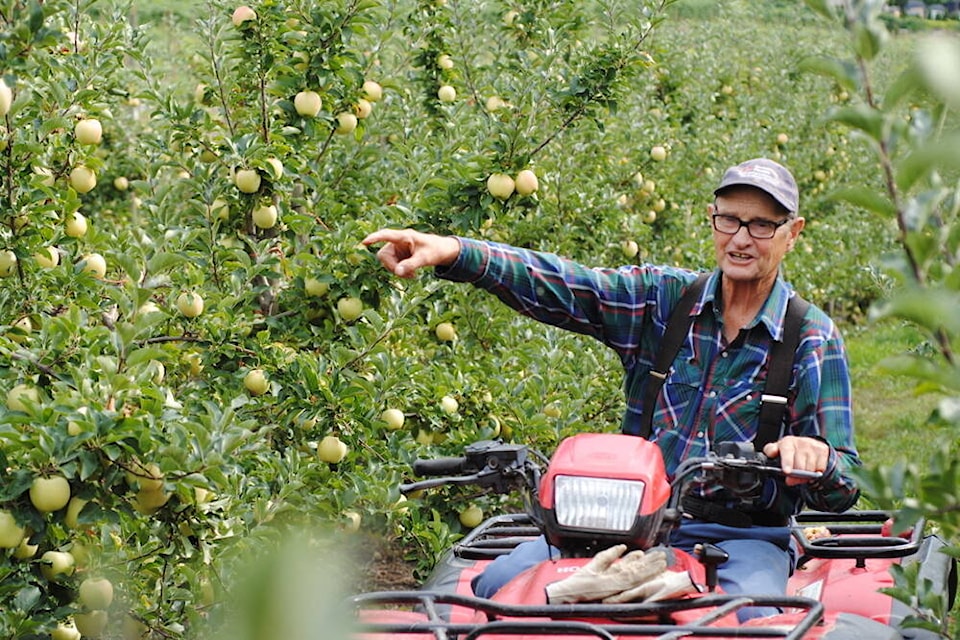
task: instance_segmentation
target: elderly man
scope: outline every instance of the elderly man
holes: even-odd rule
[[[624,366],[627,407],[621,430],[657,441],[671,475],[685,458],[704,455],[718,442],[754,442],[758,435],[769,370],[771,348],[785,340],[789,301],[797,295],[781,276],[781,264],[804,228],[796,182],[785,166],[761,157],[727,169],[706,211],[712,226],[717,268],[709,275],[658,265],[633,265],[612,269],[589,268],[554,255],[470,239],[432,235],[409,230],[380,230],[365,238],[365,244],[386,243],[377,254],[384,267],[400,277],[413,277],[420,267],[435,267],[436,276],[484,288],[518,311],[542,322],[594,337],[618,352]],[[794,560],[786,518],[805,506],[836,513],[852,507],[860,493],[847,471],[860,463],[853,439],[850,379],[843,341],[833,321],[820,308],[804,304],[797,321],[799,334],[785,391],[773,427],[759,443],[767,457],[779,459],[785,478],[767,481],[749,505],[717,487],[702,487],[684,505],[687,514],[670,542],[686,551],[702,541],[717,544],[731,556],[719,569],[720,586],[728,593],[784,593]],[[473,583],[476,594],[488,597],[518,572],[550,556],[552,549],[540,539],[499,558]],[[658,351],[674,310],[689,290],[677,353],[660,372],[655,367]],[[741,619],[774,613],[768,608],[741,609]]]

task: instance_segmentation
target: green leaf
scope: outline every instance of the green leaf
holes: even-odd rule
[[[955,134],[926,145],[922,148],[914,149],[912,153],[904,158],[896,167],[896,179],[898,188],[906,192],[923,178],[928,176],[935,170],[942,170],[945,174],[960,170],[960,135]]]
[[[857,67],[851,63],[837,58],[825,56],[811,56],[801,60],[798,66],[801,71],[816,73],[834,80],[840,86],[850,91],[859,90],[861,75]]]
[[[880,142],[883,137],[883,114],[865,104],[854,105],[837,109],[830,114],[830,120],[838,122],[852,128],[863,132],[876,142]]]
[[[831,192],[828,196],[830,199],[847,202],[864,209],[885,216],[892,217],[896,215],[896,208],[890,200],[885,197],[885,195],[867,187],[854,186],[838,189]]]
[[[915,68],[911,67],[899,74],[887,89],[883,97],[882,108],[883,112],[889,112],[893,111],[895,107],[907,98],[913,95],[921,88],[922,84]]]
[[[947,389],[960,389],[960,381],[956,370],[946,365],[939,365],[924,357],[909,355],[887,357],[879,363],[878,367],[883,371],[907,377],[932,384],[940,391]],[[932,391],[932,387],[927,387]]]
[[[865,61],[872,61],[881,50],[886,35],[886,31],[882,25],[872,22],[857,23],[854,28],[854,49],[858,56],[862,57]]]
[[[831,6],[827,0],[805,0],[805,3],[808,7],[821,16],[828,19],[834,19],[835,15]]]

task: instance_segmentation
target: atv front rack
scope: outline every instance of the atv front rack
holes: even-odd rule
[[[713,594],[692,598],[653,603],[534,605],[513,605],[482,598],[440,592],[405,591],[401,592],[375,592],[353,596],[349,601],[358,618],[356,638],[390,638],[417,635],[438,640],[472,640],[492,635],[518,638],[584,636],[607,640],[622,638],[654,638],[660,640],[674,640],[685,638],[780,638],[787,640],[801,640],[824,616],[823,604],[809,598],[780,596],[742,596]],[[730,618],[740,607],[773,606],[793,613],[789,624],[764,626],[729,625]],[[394,621],[377,621],[376,611],[403,606],[415,609],[420,616]],[[702,611],[700,617],[684,623],[671,623],[671,616],[680,613],[688,620]],[[454,616],[440,615],[452,610],[456,612]]]
[[[855,559],[860,565],[868,558],[901,558],[912,555],[918,551],[923,540],[924,521],[920,519],[908,530],[899,535],[884,534],[884,525],[891,517],[890,513],[877,510],[852,510],[839,514],[811,511],[802,512],[791,519],[791,526],[801,550],[801,564],[811,558],[840,559]],[[814,528],[825,532],[818,536],[808,535]]]

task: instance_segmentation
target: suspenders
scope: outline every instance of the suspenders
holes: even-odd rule
[[[759,423],[754,445],[759,452],[765,444],[778,440],[788,401],[787,394],[795,353],[800,341],[802,322],[810,304],[796,294],[789,300],[785,318],[783,340],[772,344],[769,356],[768,374],[761,400]],[[639,436],[647,439],[651,436],[654,407],[671,366],[688,334],[692,319],[690,312],[701,294],[710,274],[702,274],[688,288],[671,313],[645,389]]]

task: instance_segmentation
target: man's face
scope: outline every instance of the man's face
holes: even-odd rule
[[[734,234],[724,233],[714,228],[714,241],[717,263],[726,278],[738,283],[772,284],[776,278],[782,261],[786,253],[791,250],[804,225],[804,219],[797,217],[776,228],[773,237],[766,239],[758,239],[751,236],[746,226],[741,226]],[[788,219],[772,198],[761,190],[750,187],[734,187],[724,191],[708,209],[710,215],[718,214],[735,218],[744,223],[757,220],[779,223]]]

